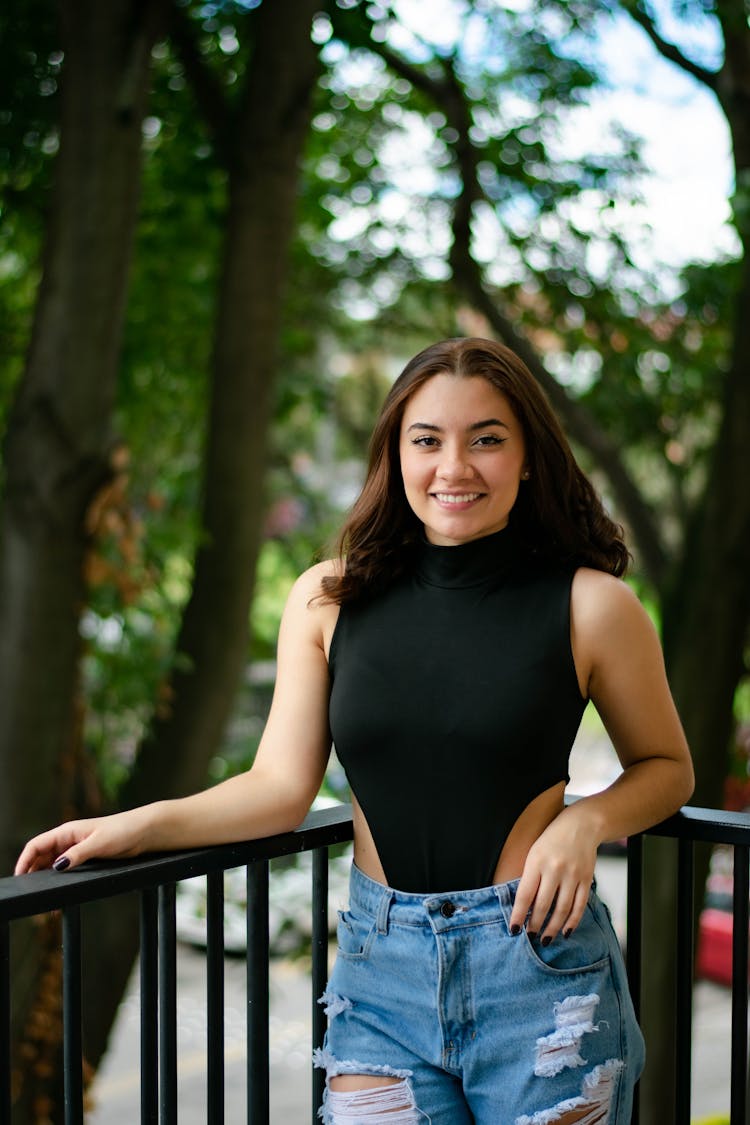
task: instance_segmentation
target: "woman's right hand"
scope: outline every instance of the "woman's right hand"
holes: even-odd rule
[[[58,870],[71,869],[92,858],[122,858],[134,856],[147,849],[146,833],[151,816],[149,805],[108,816],[66,822],[29,840],[18,858],[15,869],[17,875],[54,867]]]

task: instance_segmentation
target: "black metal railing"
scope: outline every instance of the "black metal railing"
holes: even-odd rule
[[[733,903],[730,1125],[746,1125],[748,1105],[748,959],[750,814],[738,813],[685,806],[679,813],[651,829],[645,834],[676,839],[678,850],[676,954],[675,959],[675,1033],[676,1077],[675,1100],[677,1122],[689,1122],[690,1115],[692,1066],[692,1015],[694,942],[695,843],[733,846]],[[629,980],[637,1015],[640,1011],[642,970],[642,926],[643,836],[636,836],[628,841],[627,912],[627,962]],[[639,1117],[637,1105],[632,1124],[637,1125]]]
[[[15,920],[56,910],[63,912],[63,1050],[65,1125],[83,1125],[83,1094],[81,1018],[81,905],[132,891],[140,892],[140,1029],[141,1125],[177,1125],[177,1017],[175,887],[181,880],[207,875],[207,1125],[224,1125],[224,1007],[223,871],[247,866],[247,1118],[249,1125],[269,1125],[269,938],[268,909],[269,859],[311,851],[313,861],[312,968],[311,974],[313,1039],[322,1044],[324,1014],[316,1001],[325,989],[328,967],[328,847],[351,840],[352,827],[350,806],[312,812],[298,831],[266,839],[122,862],[93,863],[63,876],[48,871],[0,880],[0,1123],[12,1123],[11,1090],[12,1060],[10,926]],[[313,1104],[320,1105],[324,1076],[317,1069],[313,1075]]]
[[[62,876],[51,871],[0,880],[0,1122],[11,1123],[11,982],[10,931],[13,921],[54,910],[63,912],[63,1044],[66,1125],[83,1125],[81,1010],[82,961],[80,907],[85,903],[135,891],[140,894],[140,1125],[176,1125],[178,1076],[175,887],[181,880],[207,875],[207,1125],[224,1125],[224,992],[223,871],[243,866],[247,867],[247,1125],[269,1125],[269,859],[310,851],[313,857],[311,1006],[313,1047],[322,1044],[325,1016],[316,999],[324,992],[328,969],[328,847],[352,839],[351,808],[343,806],[311,813],[298,831],[266,839],[130,861],[91,864]],[[679,857],[675,1027],[677,1064],[677,1121],[690,1120],[692,1029],[694,846],[697,841],[734,847],[733,954],[731,1063],[731,1125],[745,1125],[747,1109],[747,995],[750,816],[688,807],[648,833],[676,839]],[[641,835],[628,841],[627,963],[636,1010],[640,1009],[643,854]],[[322,1071],[314,1070],[310,1121],[315,1122],[324,1079]]]

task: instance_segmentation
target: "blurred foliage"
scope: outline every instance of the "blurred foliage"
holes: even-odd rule
[[[8,0],[0,10],[0,41],[3,61],[0,67],[0,325],[0,427],[4,429],[7,406],[22,369],[40,273],[39,265],[47,204],[58,143],[58,87],[62,58],[57,46],[55,7],[41,0]]]
[[[412,139],[412,149],[373,164],[366,207],[356,203],[363,175],[349,188],[350,169],[339,159],[336,178],[342,185],[331,205],[336,219],[329,228],[336,252],[349,260],[344,297],[374,305],[376,327],[403,329],[409,301],[423,314],[439,296],[450,240],[448,202],[460,188],[461,139],[424,91],[449,82],[445,59],[460,79],[471,121],[470,134],[481,197],[475,204],[474,254],[484,265],[486,283],[513,322],[528,335],[559,382],[588,405],[601,425],[618,436],[630,468],[666,532],[670,549],[678,551],[690,509],[702,492],[706,457],[715,439],[721,383],[731,349],[731,308],[741,272],[736,261],[690,266],[676,279],[643,251],[650,237],[647,228],[634,234],[629,211],[640,200],[638,182],[645,173],[637,140],[614,122],[598,153],[571,144],[591,91],[600,80],[590,47],[600,23],[615,6],[598,3],[557,4],[541,0],[518,9],[495,4],[456,5],[462,15],[449,48],[429,43],[425,29],[411,33],[395,18],[391,5],[338,5],[332,21],[336,61],[329,80],[335,112],[313,124],[330,130],[344,147],[344,122],[352,105],[392,124],[389,145],[399,130]],[[414,83],[389,79],[381,44],[395,38],[405,45],[401,52],[414,72]],[[376,205],[380,197],[389,218],[396,208],[397,221],[384,222]],[[433,182],[420,192],[426,165],[433,169]],[[376,190],[386,170],[386,187]],[[369,71],[362,59],[369,48]]]
[[[638,141],[615,121],[596,152],[572,144],[592,93],[602,81],[592,48],[600,21],[610,19],[617,5],[589,0],[536,0],[524,6],[491,0],[457,0],[449,34],[413,13],[411,25],[395,4],[328,0],[313,24],[323,63],[302,177],[286,307],[267,482],[268,516],[251,624],[253,660],[272,660],[280,611],[291,581],[333,537],[342,512],[355,495],[372,421],[390,380],[410,354],[437,337],[484,331],[483,323],[459,302],[450,281],[451,210],[462,188],[461,162],[470,160],[481,192],[474,205],[473,241],[488,287],[542,353],[550,370],[616,438],[675,551],[700,491],[717,424],[719,391],[729,352],[729,309],[739,280],[736,261],[692,265],[666,287],[663,273],[647,254],[649,231],[633,234],[630,218],[644,173]],[[161,705],[179,615],[190,588],[208,400],[213,319],[227,199],[220,130],[207,131],[177,44],[165,38],[153,51],[153,91],[144,129],[143,191],[116,411],[120,438],[114,483],[98,505],[90,556],[90,604],[84,618],[86,739],[111,794],[125,774],[152,707]],[[28,340],[57,135],[57,87],[62,63],[52,6],[37,0],[7,0],[0,15],[0,321],[0,418],[4,418]],[[225,128],[237,128],[232,97],[253,57],[253,3],[180,3],[201,59],[229,104]],[[215,778],[253,753],[268,698],[268,686],[247,684]],[[451,88],[469,115],[470,152],[434,96]]]

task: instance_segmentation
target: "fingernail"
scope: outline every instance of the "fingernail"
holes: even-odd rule
[[[565,939],[569,939],[573,932],[573,928],[569,928],[564,931],[563,935]]]
[[[521,926],[517,924],[513,924],[510,929],[511,936],[516,936],[520,934],[521,930]]]
[[[530,940],[534,940],[537,936],[537,932],[532,930],[527,930],[527,936]]]
[[[541,943],[543,947],[547,947],[551,944],[552,940],[552,936],[546,936],[542,938]]]
[[[59,871],[63,871],[67,869],[70,865],[70,861],[67,856],[63,855],[54,861],[53,866],[54,870]]]

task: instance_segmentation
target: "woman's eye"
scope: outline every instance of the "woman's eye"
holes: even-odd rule
[[[437,439],[430,435],[424,435],[413,439],[412,440],[412,444],[423,447],[437,445]]]
[[[497,435],[487,434],[488,435],[483,435],[476,439],[475,444],[482,446],[502,445],[506,439]]]

